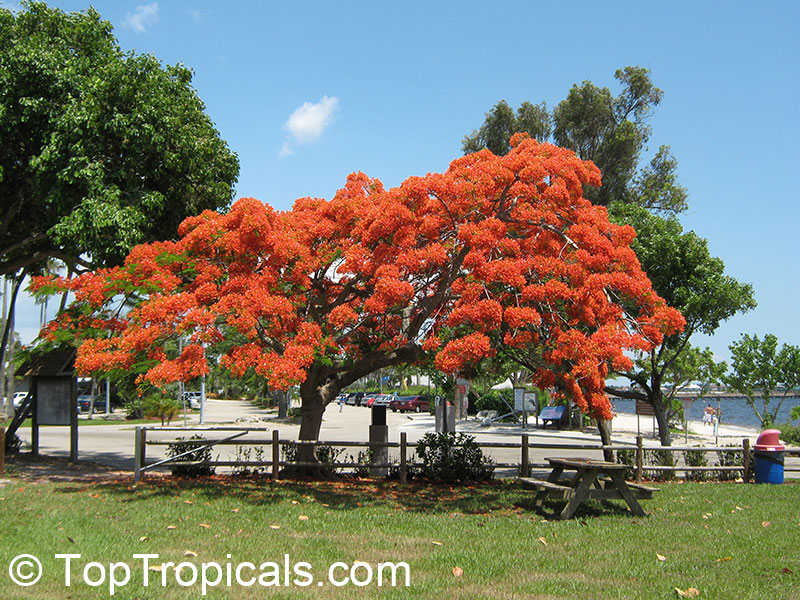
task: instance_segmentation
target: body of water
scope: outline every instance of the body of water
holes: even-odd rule
[[[744,398],[719,399],[719,407],[721,415],[720,424],[740,426],[760,429],[760,422],[753,409]],[[703,412],[707,404],[711,404],[713,408],[717,409],[717,400],[713,398],[694,399],[686,413],[687,419],[691,421],[701,421]],[[793,407],[800,405],[800,397],[794,396],[787,396],[784,401],[778,414],[777,423],[783,423],[790,422],[790,412]],[[614,411],[620,413],[635,414],[635,401],[621,398],[611,398]],[[776,406],[780,398],[770,400],[770,408]],[[756,406],[760,406],[760,400],[757,400]],[[645,419],[650,417],[641,417]]]

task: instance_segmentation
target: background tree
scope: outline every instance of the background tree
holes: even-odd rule
[[[515,115],[512,108],[503,99],[488,113],[482,126],[463,139],[462,148],[466,154],[487,148],[496,154],[505,154],[510,150],[509,140],[514,133],[524,132],[541,141],[552,139],[558,145],[573,150],[581,159],[593,161],[602,173],[603,187],[586,187],[585,196],[595,204],[606,206],[615,201],[637,204],[658,211],[680,212],[686,209],[687,191],[677,183],[677,162],[666,146],[661,146],[648,164],[640,167],[641,156],[651,133],[647,120],[663,96],[663,92],[654,86],[647,68],[629,66],[617,71],[614,75],[622,87],[621,93],[615,97],[608,88],[599,87],[588,81],[573,85],[565,99],[550,113],[544,103],[536,105],[524,101]]]
[[[711,256],[706,241],[692,232],[684,232],[677,218],[654,215],[642,207],[615,203],[611,208],[612,221],[631,225],[638,232],[632,246],[654,288],[668,305],[680,310],[687,323],[681,332],[664,337],[662,342],[637,357],[632,369],[616,369],[616,373],[625,376],[639,388],[625,392],[610,388],[609,393],[627,398],[644,400],[654,407],[662,445],[670,445],[669,420],[675,394],[687,382],[719,377],[720,373],[709,348],[703,351],[691,344],[691,337],[697,333],[712,335],[721,323],[736,314],[750,310],[756,306],[752,287],[724,274],[724,264],[721,259]]]
[[[52,257],[63,261],[69,270],[120,264],[133,246],[146,241],[175,238],[182,219],[206,209],[224,209],[230,204],[239,161],[219,136],[191,84],[192,71],[180,65],[163,67],[154,56],[122,52],[112,33],[112,26],[92,8],[84,13],[65,13],[39,2],[24,3],[18,13],[0,7],[0,274],[11,276],[16,290],[26,274],[39,272]]]
[[[219,137],[191,83],[192,71],[180,65],[163,67],[154,56],[122,52],[112,34],[112,26],[91,9],[83,13],[65,13],[34,1],[17,13],[0,8],[0,233],[0,274],[12,273],[55,256],[69,265],[101,266],[119,264],[135,244],[158,239],[174,239],[182,219],[206,209],[223,209],[230,204],[239,161]]]
[[[222,339],[226,328],[236,329],[246,340],[226,353],[222,362],[236,375],[252,368],[279,389],[298,383],[302,400],[301,440],[317,440],[325,408],[342,389],[378,369],[419,360],[425,351],[436,351],[436,367],[446,373],[458,373],[507,346],[541,348],[541,366],[533,374],[533,383],[542,388],[552,387],[556,370],[560,381],[582,409],[597,417],[610,418],[610,406],[603,390],[608,369],[629,366],[626,350],[648,349],[682,326],[683,319],[654,293],[630,246],[634,230],[609,223],[605,210],[582,198],[583,184],[600,182],[597,169],[567,150],[519,137],[510,153],[499,157],[485,150],[454,161],[445,173],[409,178],[400,187],[387,190],[376,180],[354,173],[332,200],[299,199],[291,212],[276,212],[254,199],[240,199],[226,215],[208,211],[183,223],[179,241],[136,246],[123,266],[52,283],[37,282],[41,290],[74,288],[77,300],[52,326],[51,332],[74,331],[83,338],[76,367],[83,372],[145,366],[143,380],[155,383],[190,379],[208,371],[204,354]],[[176,358],[165,355],[163,342],[178,335],[191,340]],[[135,295],[140,302],[122,319],[114,308],[115,299]]]
[[[731,388],[745,395],[747,403],[753,408],[754,412],[761,422],[762,428],[768,428],[777,422],[777,416],[787,394],[800,384],[800,348],[784,344],[778,350],[778,338],[772,334],[766,334],[762,340],[756,335],[744,334],[740,340],[734,342],[729,346],[732,356],[731,373],[725,377],[726,384]],[[784,388],[779,400],[775,405],[770,405],[774,394],[779,388]]]

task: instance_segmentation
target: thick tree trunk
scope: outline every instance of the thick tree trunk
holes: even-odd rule
[[[298,437],[298,441],[318,441],[324,412],[327,405],[339,390],[332,391],[333,387],[329,385],[320,386],[312,370],[307,380],[299,387],[302,401],[301,416],[301,424]],[[281,472],[281,477],[298,477],[318,479],[333,479],[337,476],[327,467],[318,461],[313,444],[298,444],[297,461],[301,463],[312,463],[314,464],[296,465],[287,467]]]
[[[654,409],[659,435],[661,446],[671,446],[671,440],[667,412],[664,404],[663,397],[660,392],[654,390],[654,396],[652,400],[652,405]]]
[[[599,432],[603,446],[611,445],[612,441],[611,437],[612,433],[612,420],[598,420],[597,423]],[[603,449],[604,460],[610,462],[614,462],[614,455],[612,450],[608,449]]]

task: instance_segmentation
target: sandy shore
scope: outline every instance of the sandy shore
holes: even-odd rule
[[[713,425],[707,425],[699,421],[688,421],[688,445],[697,445],[712,446],[717,444],[724,445],[734,444],[739,445],[744,438],[749,438],[753,445],[759,433],[758,429],[720,424],[716,436]],[[612,422],[612,435],[614,439],[629,441],[639,433],[646,439],[657,439],[658,430],[653,417],[636,415],[624,413],[616,413]],[[682,432],[672,434],[673,444],[683,444],[687,436]]]

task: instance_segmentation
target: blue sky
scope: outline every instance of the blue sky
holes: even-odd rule
[[[724,260],[729,274],[755,286],[759,308],[723,324],[713,338],[704,341],[722,358],[730,356],[726,347],[742,333],[774,333],[784,342],[800,344],[798,317],[798,185],[791,179],[798,168],[800,128],[796,116],[800,90],[798,73],[800,5],[797,1],[747,2],[538,2],[298,2],[264,0],[131,2],[120,0],[95,0],[92,5],[110,22],[123,49],[155,54],[165,64],[183,63],[195,71],[194,84],[218,130],[242,162],[236,196],[253,196],[284,210],[302,196],[331,197],[352,171],[360,170],[393,186],[409,176],[444,170],[460,153],[462,137],[481,124],[485,113],[501,98],[515,107],[525,100],[556,105],[573,84],[588,80],[616,91],[615,70],[631,64],[647,67],[665,96],[652,118],[651,152],[668,143],[679,162],[680,181],[690,192],[690,208],[681,223],[708,239],[712,253]],[[17,327],[25,342],[35,337],[39,314],[27,301],[20,309]],[[60,0],[49,4],[70,11],[86,10],[88,1]]]

